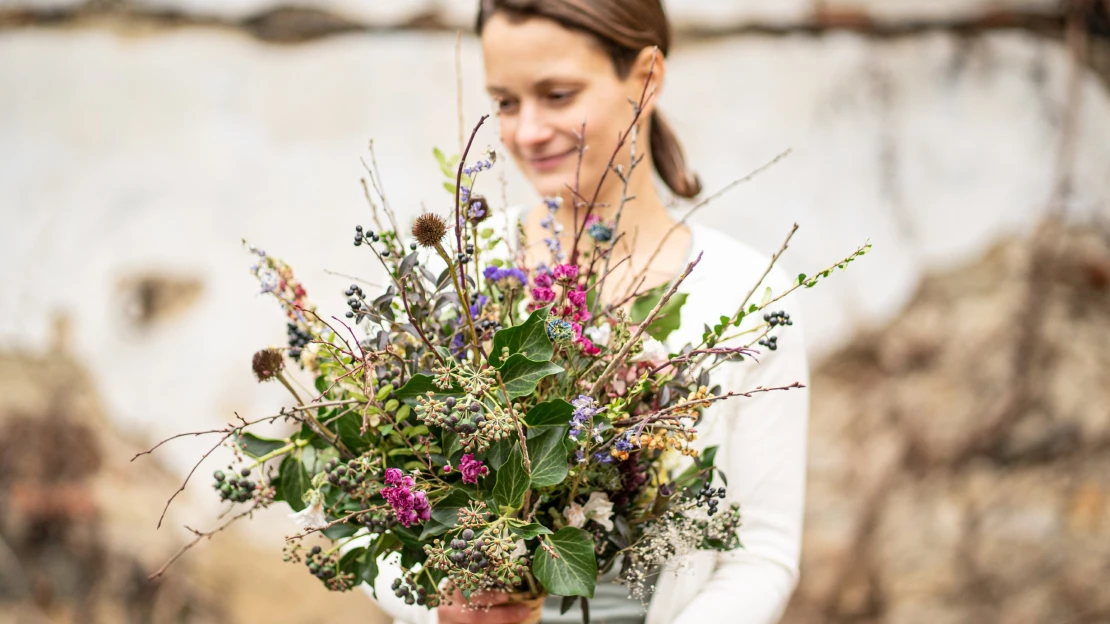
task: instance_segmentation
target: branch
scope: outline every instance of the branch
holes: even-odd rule
[[[174,562],[203,539],[209,538],[222,531],[235,522],[242,518],[252,514],[258,507],[257,502],[245,511],[231,518],[212,531],[204,532],[197,531],[188,527],[185,527],[196,535],[192,541],[184,545],[164,564],[155,572],[148,577],[148,581],[153,581],[161,577]]]

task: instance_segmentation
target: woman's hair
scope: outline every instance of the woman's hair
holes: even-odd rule
[[[498,11],[520,18],[541,17],[553,20],[566,28],[590,35],[603,46],[613,62],[614,68],[620,78],[627,78],[638,55],[645,48],[656,46],[663,56],[667,55],[671,41],[670,26],[660,0],[481,0],[476,29],[480,35],[488,19]],[[650,139],[655,169],[666,184],[676,195],[686,198],[695,197],[702,189],[697,176],[688,171],[683,152],[673,131],[656,108],[651,117],[651,134]]]

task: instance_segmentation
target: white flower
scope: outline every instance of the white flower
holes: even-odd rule
[[[613,531],[612,514],[613,504],[609,500],[607,494],[595,491],[591,493],[590,497],[586,503],[582,508],[582,512],[585,517],[597,523],[602,526],[608,531]]]
[[[607,346],[611,338],[612,331],[611,327],[607,322],[599,326],[587,328],[584,332],[591,342],[597,346]]]
[[[669,360],[667,348],[659,341],[647,335],[643,340],[643,351],[639,354],[629,360],[633,362],[648,362],[654,365],[658,365],[666,362]]]
[[[563,510],[563,514],[568,526],[576,528],[581,528],[586,523],[586,518],[582,506],[575,502],[573,502]]]
[[[307,504],[303,510],[289,515],[290,519],[299,526],[304,529],[323,529],[328,523],[323,504],[323,498],[317,490],[310,490],[305,496]]]

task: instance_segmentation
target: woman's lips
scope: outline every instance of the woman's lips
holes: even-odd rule
[[[575,150],[570,150],[561,154],[537,158],[530,158],[529,162],[533,169],[540,172],[547,172],[556,169],[567,157],[575,152]]]

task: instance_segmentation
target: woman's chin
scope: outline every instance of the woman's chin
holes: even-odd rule
[[[573,188],[574,183],[574,179],[561,172],[557,173],[545,173],[533,172],[528,178],[536,192],[543,197],[548,197],[561,196],[567,192],[568,188]]]

